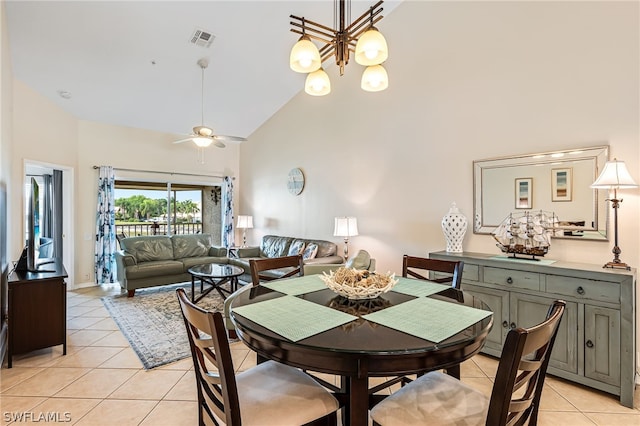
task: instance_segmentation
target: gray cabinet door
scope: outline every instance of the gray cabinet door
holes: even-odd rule
[[[573,302],[567,302],[565,312],[561,321],[549,364],[549,366],[573,373],[578,373],[578,352],[577,348],[578,334],[578,312],[577,303]],[[510,306],[510,318],[514,326],[527,328],[538,324],[545,320],[548,309],[555,299],[551,298],[536,296],[515,293],[511,293]]]
[[[463,283],[462,287],[464,292],[478,298],[487,304],[494,314],[494,321],[493,326],[487,337],[483,352],[498,356],[500,356],[508,328],[509,320],[509,293],[504,291],[489,289]]]
[[[620,312],[617,310],[589,305],[585,305],[585,346],[584,350],[585,356],[585,376],[600,381],[614,385],[620,385]]]

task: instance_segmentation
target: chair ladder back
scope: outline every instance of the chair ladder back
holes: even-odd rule
[[[249,261],[253,286],[257,285],[262,281],[268,281],[296,276],[303,276],[304,272],[302,255],[298,255],[294,256],[287,256],[275,258],[259,259],[252,259]],[[293,270],[288,272],[282,276],[277,278],[266,276],[260,272],[276,269],[284,268],[286,267],[293,267]]]
[[[420,279],[440,283],[451,283],[452,288],[460,289],[461,285],[464,261],[452,261],[426,258],[404,255],[403,260],[402,276],[405,277],[411,276]],[[439,272],[451,274],[451,277],[435,278],[429,278],[420,274],[413,269],[418,269],[433,272]]]
[[[506,338],[493,387],[486,422],[486,426],[501,426],[522,425],[527,422],[531,425],[536,425],[540,399],[551,352],[564,311],[566,302],[558,300],[553,303],[548,312],[545,321],[538,325],[527,329],[521,328],[510,330]],[[524,386],[524,392],[518,392]]]
[[[241,425],[241,419],[239,402],[232,358],[222,316],[219,312],[210,312],[202,309],[192,303],[183,288],[176,291],[187,330],[198,388],[198,399],[200,424],[219,424],[213,414],[220,419],[224,419],[227,425]],[[211,371],[207,362],[218,371]],[[209,417],[206,422],[203,415],[205,412]]]

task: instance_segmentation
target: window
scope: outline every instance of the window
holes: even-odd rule
[[[207,233],[212,235],[214,243],[220,240],[221,224],[221,218],[220,187],[181,183],[147,182],[116,180],[115,185],[116,234],[123,233],[127,236],[187,234]]]

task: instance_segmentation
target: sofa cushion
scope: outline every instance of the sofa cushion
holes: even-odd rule
[[[166,236],[141,236],[139,237],[134,237],[126,238],[121,241],[121,245],[126,253],[133,255],[137,262],[144,262],[166,260],[170,260],[174,259],[173,246],[170,237]]]
[[[367,251],[363,250],[359,250],[357,254],[348,260],[345,265],[346,268],[354,268],[360,270],[368,270],[371,262],[371,256]]]
[[[261,245],[261,255],[265,257],[273,258],[286,256],[288,252],[290,244],[293,238],[289,237],[284,237],[271,235],[267,235],[263,237]]]
[[[210,235],[206,234],[193,234],[189,235],[174,235],[170,237],[173,245],[173,251],[174,259],[179,259],[191,257],[203,257],[208,255],[212,239]]]
[[[318,250],[316,256],[318,258],[322,257],[326,257],[335,256],[337,252],[337,248],[336,244],[330,241],[322,240],[305,240],[308,247],[309,243],[313,243],[318,246]]]
[[[303,259],[308,260],[306,259],[311,259],[315,258],[318,252],[318,245],[314,243],[309,243],[305,249],[303,253]]]
[[[140,263],[136,265],[126,267],[125,270],[128,281],[131,280],[154,277],[160,277],[168,275],[183,274],[183,263],[179,261],[169,260],[160,260],[158,261],[149,261]]]
[[[296,256],[303,253],[306,245],[304,241],[303,240],[295,239],[290,245],[287,255],[290,256]]]

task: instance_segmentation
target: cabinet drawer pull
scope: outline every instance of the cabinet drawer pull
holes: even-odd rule
[[[508,328],[509,325],[507,321],[505,319],[502,324],[503,328]]]
[[[581,286],[580,285],[577,289],[577,293],[581,295],[584,295],[585,293],[585,291],[583,287]]]
[[[586,345],[589,348],[593,348],[594,345],[592,341],[591,340],[587,340]]]
[[[516,325],[513,321],[510,325],[511,330],[512,329],[515,329],[516,327]]]
[[[506,281],[508,284],[512,284],[513,282],[513,281],[512,277],[508,277]]]

